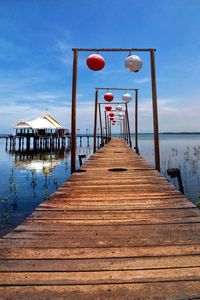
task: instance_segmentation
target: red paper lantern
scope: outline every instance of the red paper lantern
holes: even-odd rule
[[[109,115],[109,117],[114,117],[115,113],[114,115],[114,112],[110,112]]]
[[[103,69],[105,65],[105,61],[103,57],[101,55],[97,54],[92,54],[90,55],[89,55],[86,62],[88,67],[89,68],[94,71],[98,71]]]
[[[114,117],[110,117],[110,120],[113,121],[114,119]]]
[[[110,105],[106,105],[105,108],[106,111],[110,111],[112,108],[112,106]]]
[[[116,122],[112,121],[112,125],[115,125],[115,123]]]
[[[114,98],[113,94],[108,92],[105,94],[104,95],[104,99],[109,102],[111,102]]]

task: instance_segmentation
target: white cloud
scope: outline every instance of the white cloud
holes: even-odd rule
[[[133,82],[139,84],[149,83],[151,80],[149,77],[143,77],[145,78],[138,79],[134,79]]]
[[[36,92],[32,94],[24,92],[16,96],[17,100],[20,95],[22,101],[14,101],[12,97],[9,100],[9,96],[1,105],[0,118],[0,133],[7,132],[12,127],[15,122],[21,119],[26,118],[31,115],[40,113],[47,107],[50,112],[54,114],[57,119],[67,128],[70,129],[71,125],[70,114],[71,116],[71,93],[67,94],[62,91],[51,92],[47,90],[42,92]],[[200,105],[197,97],[191,100],[192,105],[184,99],[172,98],[158,98],[159,132],[167,131],[200,131],[200,124],[199,119]],[[88,101],[83,94],[78,94],[77,101],[77,128],[80,128],[84,133],[86,128],[89,128],[92,133],[94,118],[94,100]],[[151,132],[153,127],[152,106],[152,102],[151,98],[141,98],[139,102],[139,131],[144,132]],[[132,101],[129,106],[129,115],[131,127],[131,131],[134,131],[134,102]],[[104,121],[103,112],[103,107],[102,110],[102,118]]]
[[[158,106],[159,128],[159,132],[168,131],[200,131],[199,115],[200,109],[200,104],[194,103],[191,107],[190,103],[185,102],[183,98],[184,106],[180,100],[181,99],[174,98],[168,99],[170,98],[159,98],[158,101]],[[149,97],[149,99],[141,99],[139,106],[139,124],[140,122],[139,130],[143,131],[147,131],[147,132],[152,130],[153,119],[152,112],[152,101]]]

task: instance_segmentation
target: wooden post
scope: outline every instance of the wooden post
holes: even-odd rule
[[[95,104],[94,119],[94,134],[93,149],[93,153],[97,152],[96,151],[96,144],[97,128],[97,118],[98,102],[98,89],[96,89],[95,94]]]
[[[108,140],[108,133],[107,122],[106,109],[104,112],[105,120],[105,124],[106,138],[106,144]]]
[[[126,138],[128,144],[129,142],[129,137],[128,132],[128,128],[127,115],[126,116],[125,122],[126,130]]]
[[[112,132],[111,121],[109,117],[108,116],[109,123],[110,137],[110,141],[112,137]]]
[[[72,90],[72,99],[71,118],[71,173],[75,172],[76,170],[76,94],[77,78],[77,74],[78,56],[78,50],[74,48],[73,69]]]
[[[101,138],[101,146],[103,146],[104,145],[103,134],[102,120],[101,113],[101,108],[100,104],[98,104],[99,108],[99,120],[100,124]]]
[[[125,114],[126,118],[125,116],[125,128],[126,138],[127,144],[129,142],[128,137],[128,131],[127,118],[127,114]]]
[[[128,139],[130,147],[132,147],[131,135],[130,132],[130,125],[129,121],[128,106],[126,102],[125,104],[126,108],[126,112],[127,124],[127,129],[128,133],[127,131],[128,137]]]
[[[137,154],[139,154],[138,141],[138,89],[136,89],[135,92],[135,150]]]
[[[106,120],[107,128],[108,142],[110,139],[110,132],[109,123],[109,119],[107,115],[106,116]]]
[[[120,120],[120,137],[122,140],[122,122]]]
[[[154,51],[152,48],[150,51],[151,70],[151,74],[152,90],[152,98],[153,114],[153,118],[154,136],[154,144],[155,162],[155,167],[160,173],[160,158],[159,143],[159,139],[158,120],[157,99],[156,82],[155,61],[155,58]]]
[[[126,119],[126,115],[125,113],[124,120],[124,133],[125,141],[127,142],[128,141],[127,138],[127,124]]]
[[[123,133],[123,138],[125,141],[125,119],[123,118],[122,126],[123,125],[122,127]]]

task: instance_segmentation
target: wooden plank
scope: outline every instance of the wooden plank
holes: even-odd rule
[[[132,258],[128,257],[124,258],[114,258],[92,259],[91,258],[85,259],[47,259],[25,259],[21,260],[17,259],[7,260],[0,260],[0,271],[5,272],[17,272],[21,271],[26,272],[30,271],[39,272],[46,272],[50,271],[57,272],[61,272],[65,271],[69,272],[82,271],[108,271],[136,270],[155,269],[196,267],[200,267],[200,256],[198,255],[186,256],[182,255],[182,256],[159,257],[149,258],[144,257],[138,258]]]
[[[133,270],[113,271],[83,272],[16,272],[0,272],[0,285],[55,285],[59,284],[63,285],[82,284],[99,284],[138,283],[148,282],[155,283],[153,282],[179,281],[189,281],[198,280],[200,283],[200,267],[186,268],[158,269]]]
[[[26,219],[25,223],[34,221],[39,220],[71,220],[69,219],[78,220],[94,220],[102,220],[100,219],[107,220],[113,219],[122,220],[128,220],[132,218],[135,220],[145,220],[147,219],[150,223],[152,220],[161,220],[170,219],[179,218],[184,220],[190,217],[200,217],[200,211],[196,208],[187,209],[171,209],[161,210],[157,209],[153,210],[129,210],[123,211],[125,210],[121,210],[115,211],[117,210],[110,211],[106,210],[96,211],[91,210],[85,211],[80,210],[74,211],[75,210],[59,211],[35,211],[30,217]]]
[[[145,160],[134,153],[122,140],[112,139],[112,141],[94,155],[81,168],[87,172],[74,173],[69,180],[37,208],[35,212],[19,226],[0,240],[0,291],[4,299],[25,299],[29,297],[36,299],[129,299],[167,298],[171,299],[189,297],[197,298],[200,294],[200,213],[196,207],[159,173],[152,168]],[[127,168],[125,172],[110,172],[111,168]]]
[[[46,248],[41,244],[36,247],[31,248],[29,247],[20,247],[20,245],[15,243],[15,248],[8,247],[10,248],[2,247],[0,253],[0,259],[48,259],[79,259],[79,258],[83,259],[92,258],[90,259],[99,258],[111,258],[134,257],[149,257],[178,256],[185,255],[189,256],[196,255],[200,255],[200,244],[188,245],[173,245],[165,246],[157,245],[159,246],[131,247],[132,246],[126,247],[106,247],[92,248],[84,247],[70,248],[66,248],[50,247]]]
[[[6,300],[15,299],[23,299],[27,300],[27,294],[32,300],[45,299],[64,299],[73,300],[82,299],[80,300],[97,299],[101,300],[108,299],[113,299],[120,300],[124,299],[128,300],[139,299],[159,299],[198,299],[200,296],[200,281],[177,281],[175,282],[161,282],[152,284],[152,283],[123,284],[110,284],[102,285],[104,284],[92,285],[56,285],[46,286],[6,286],[0,287],[0,292]]]

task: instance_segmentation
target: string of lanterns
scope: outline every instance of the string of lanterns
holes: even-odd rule
[[[110,113],[108,115],[112,125],[119,125],[124,118],[124,115],[122,111],[122,106],[118,104],[115,108],[115,111],[118,113],[115,117],[115,113],[112,110],[112,106],[110,105],[105,105],[105,111]],[[132,97],[129,93],[125,92],[122,97],[122,98],[125,103],[129,103],[132,99]],[[110,102],[114,99],[114,95],[112,93],[108,92],[105,94],[104,95],[104,99],[109,102]],[[115,118],[116,116],[118,117],[117,119]]]
[[[89,55],[86,61],[88,68],[94,71],[98,71],[102,70],[105,66],[105,60],[101,55],[97,54],[92,54],[90,55]],[[131,55],[131,52],[126,58],[124,62],[124,65],[127,70],[131,72],[138,72],[142,67],[142,61],[140,57],[136,55]]]
[[[112,111],[112,106],[110,105],[106,105],[105,107],[105,111],[109,112],[108,116],[110,121],[111,121],[112,126],[113,125],[120,125],[121,121],[124,119],[124,115],[122,111],[122,106],[119,105],[115,107],[115,111],[119,114],[115,115],[116,114]],[[117,120],[116,118],[117,116]]]
[[[86,61],[88,68],[94,71],[98,71],[102,70],[105,66],[106,65],[105,60],[102,56],[97,53],[89,55]],[[127,70],[131,72],[138,72],[142,67],[142,61],[140,57],[136,55],[131,55],[131,53],[129,53],[129,55],[125,58],[124,65]],[[121,121],[122,121],[124,117],[122,111],[122,106],[120,105],[116,106],[115,110],[119,113],[118,118],[118,120],[115,119],[115,115],[113,111],[111,113],[112,107],[111,105],[106,105],[105,107],[105,111],[109,112],[109,118],[112,123],[112,125],[118,124],[119,125]],[[104,100],[108,102],[109,102],[113,101],[114,97],[115,96],[111,93],[107,91],[108,92],[104,94]],[[130,93],[125,92],[122,97],[122,99],[126,104],[130,102],[132,98]]]
[[[102,56],[97,53],[89,55],[86,61],[88,68],[94,71],[98,71],[102,70],[105,66],[106,65],[105,60]],[[131,53],[129,53],[129,55],[125,58],[124,65],[127,70],[131,72],[138,72],[142,67],[142,61],[140,57],[136,55],[131,55]],[[105,111],[109,112],[109,118],[112,123],[112,125],[118,124],[118,126],[123,119],[122,106],[120,105],[116,106],[115,111],[119,112],[118,119],[117,121],[116,121],[114,112],[111,112],[112,108],[112,106],[110,105],[106,105],[105,107]],[[122,99],[126,104],[130,102],[132,98],[130,93],[125,92],[122,97]],[[104,100],[108,102],[112,102],[114,98],[113,94],[107,91],[108,92],[104,94]]]
[[[132,99],[132,97],[130,93],[125,92],[122,97],[122,99],[125,103],[129,103]],[[110,102],[114,99],[114,95],[112,93],[108,92],[105,94],[104,95],[104,100],[108,101],[106,102]],[[120,111],[120,107],[119,105],[119,109]],[[107,106],[108,108],[110,107],[108,106]]]

